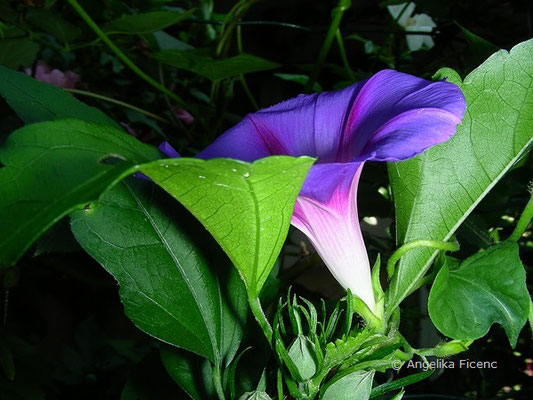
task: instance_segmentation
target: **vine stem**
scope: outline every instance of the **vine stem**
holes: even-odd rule
[[[240,74],[239,77],[242,86],[255,111],[259,110],[258,104],[257,103],[251,91],[248,86],[244,76],[244,74]],[[241,26],[237,26],[237,36],[236,34],[237,42],[237,47],[239,54],[243,54],[242,34],[241,30]]]
[[[406,243],[399,248],[392,254],[387,263],[387,272],[390,278],[394,273],[395,264],[408,252],[414,249],[423,247],[446,251],[455,251],[459,250],[459,245],[456,243],[447,242],[432,240],[425,239],[421,239]]]
[[[265,315],[260,302],[259,296],[254,295],[249,293],[248,298],[248,302],[251,310],[257,322],[261,328],[266,338],[270,345],[272,344],[273,331],[271,326],[268,320]]]
[[[524,209],[524,210],[516,225],[514,230],[507,240],[517,242],[527,229],[530,222],[533,217],[533,186],[532,184],[531,194],[530,198]]]
[[[323,43],[311,74],[304,87],[304,92],[309,92],[312,88],[318,77],[334,40],[342,18],[345,11],[351,7],[351,0],[339,0],[338,6],[332,10],[332,20]]]
[[[338,30],[337,28],[336,35],[337,43],[341,58],[346,71],[351,82],[355,82],[356,79],[354,75],[353,71],[349,63],[344,44],[343,38],[339,28]]]
[[[156,89],[167,95],[175,101],[179,105],[183,107],[188,107],[186,103],[177,95],[152,78],[138,67],[117,47],[84,10],[77,0],[68,0],[69,3],[87,24],[97,35],[117,56],[120,60],[142,79]]]
[[[80,95],[94,98],[111,103],[127,108],[145,115],[151,118],[170,125],[174,125],[171,121],[138,107],[128,103],[118,100],[102,95],[93,92],[76,89],[69,89],[67,88],[63,90],[71,93]]]
[[[212,370],[213,381],[215,388],[216,393],[219,400],[226,400],[225,396],[222,383],[221,369],[220,366],[214,366]]]

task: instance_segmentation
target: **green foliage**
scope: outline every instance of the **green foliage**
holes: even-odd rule
[[[428,305],[429,313],[432,321],[443,334],[451,338],[465,340],[478,339],[486,334],[493,323],[500,323],[504,328],[511,344],[515,346],[520,331],[527,321],[530,302],[525,280],[526,276],[518,254],[518,244],[510,242],[504,242],[474,255],[462,262],[458,269],[450,271],[445,265],[440,271],[435,280],[430,293]]]
[[[203,379],[207,375],[202,373],[210,368],[209,362],[184,351],[173,347],[164,345],[161,349],[161,359],[168,373],[177,384],[194,400],[201,400],[207,397],[212,397],[214,394],[214,389],[210,380]]]
[[[0,94],[13,109],[22,120],[27,124],[37,122],[46,121],[59,118],[75,118],[80,120],[100,123],[109,125],[118,129],[122,129],[119,124],[99,110],[93,107],[88,106],[80,102],[68,93],[50,84],[46,83],[40,82],[22,73],[0,66]]]
[[[320,397],[320,400],[350,400],[355,398],[359,400],[369,400],[372,388],[372,384],[375,371],[355,371],[338,378],[329,383]]]
[[[0,148],[0,162],[5,165],[0,172],[0,266],[8,266],[14,264],[28,247],[49,227],[71,211],[82,207],[99,196],[104,191],[129,173],[136,163],[149,161],[159,156],[158,151],[152,147],[141,143],[134,138],[109,126],[74,120],[59,120],[28,125],[10,135],[4,147]]]
[[[238,75],[274,69],[279,67],[279,64],[269,61],[259,57],[247,54],[241,54],[232,57],[220,59],[216,59],[196,51],[188,50],[167,50],[156,53],[152,53],[151,57],[160,62],[192,72],[200,76],[216,81],[226,78],[234,77]]]
[[[81,210],[72,215],[72,230],[82,247],[99,262],[121,284],[120,294],[126,313],[140,329],[163,341],[199,354],[220,366],[225,359],[229,363],[236,352],[241,339],[246,315],[246,294],[238,276],[224,258],[200,248],[193,241],[198,242],[199,233],[185,229],[191,223],[180,213],[174,200],[166,195],[162,197],[149,183],[139,180],[134,180],[116,186],[98,201],[91,204],[89,209]]]
[[[307,173],[313,162],[309,157],[296,158],[281,156],[276,156],[258,160],[251,164],[229,159],[216,159],[207,161],[196,159],[183,159],[163,160],[142,167],[142,171],[186,207],[209,231],[228,255],[238,270],[245,283],[250,296],[257,297],[274,264],[283,244],[288,231],[294,203]]]
[[[106,33],[138,34],[155,32],[169,27],[175,25],[188,18],[195,12],[195,9],[191,9],[183,12],[173,11],[156,11],[137,14],[125,15],[119,18],[104,24],[102,28]]]
[[[25,38],[13,38],[11,39],[5,39],[0,41],[0,72],[4,71],[4,66],[10,68],[17,69],[20,67],[28,67],[34,62],[40,49],[39,45],[33,41]],[[15,73],[11,70],[8,70],[12,73]],[[1,74],[0,79],[2,79]]]
[[[300,8],[264,1],[254,14],[245,14],[258,0],[238,0],[232,7],[210,0],[173,5],[170,0],[103,1],[0,1],[0,63],[14,69],[29,67],[39,58],[57,70],[74,69],[80,76],[79,86],[102,111],[78,102],[70,93],[0,66],[0,110],[0,267],[10,265],[46,230],[47,236],[32,252],[33,258],[0,272],[7,331],[31,332],[31,338],[48,337],[46,324],[31,324],[24,313],[11,313],[10,291],[46,315],[44,296],[76,317],[86,310],[105,320],[108,296],[116,297],[116,286],[109,275],[99,276],[87,257],[75,255],[75,270],[65,252],[83,250],[73,240],[67,213],[79,242],[118,282],[126,313],[135,325],[160,342],[129,332],[126,340],[113,339],[111,346],[123,349],[103,356],[94,340],[105,342],[94,330],[72,338],[79,348],[54,346],[53,340],[40,347],[57,359],[48,366],[43,352],[0,334],[0,397],[38,399],[57,395],[74,397],[90,386],[102,397],[142,400],[182,398],[270,399],[276,386],[278,400],[288,397],[299,399],[403,398],[403,388],[430,376],[432,371],[399,378],[371,388],[374,372],[382,372],[413,357],[446,357],[469,349],[472,339],[446,341],[427,349],[410,345],[409,329],[401,336],[399,303],[415,289],[436,279],[429,300],[430,317],[441,332],[453,338],[476,338],[484,335],[495,322],[503,325],[513,345],[529,308],[524,272],[515,244],[503,243],[481,252],[513,227],[531,167],[526,156],[532,140],[531,41],[519,45],[509,54],[500,51],[462,81],[461,76],[498,48],[464,28],[447,30],[459,11],[471,30],[496,39],[498,45],[516,42],[519,38],[501,30],[502,16],[497,14],[497,35],[491,35],[483,12],[477,25],[470,4],[458,7],[420,0],[416,12],[430,14],[440,27],[433,31],[436,47],[428,52],[410,52],[398,37],[393,19],[370,39],[355,25],[346,22],[359,12],[346,0]],[[455,138],[415,159],[389,167],[393,197],[382,168],[368,165],[361,181],[358,203],[360,217],[376,216],[379,230],[386,227],[394,198],[397,214],[397,244],[406,251],[389,259],[389,272],[401,260],[388,291],[383,288],[378,259],[371,275],[381,320],[375,323],[349,294],[335,305],[327,299],[319,312],[311,302],[291,294],[280,306],[270,329],[270,306],[296,273],[287,272],[289,249],[279,257],[292,213],[292,206],[312,160],[275,157],[249,164],[230,160],[160,159],[160,153],[140,141],[158,144],[162,136],[182,154],[191,156],[250,111],[294,96],[299,92],[339,89],[386,66],[425,77],[443,64],[458,70],[443,68],[435,76],[458,84],[465,93],[469,109]],[[393,252],[392,239],[368,228],[364,238],[371,256]],[[455,231],[462,250],[453,259],[433,249],[414,249],[408,244],[451,242]],[[528,266],[531,248],[525,217],[510,237],[520,243],[521,257]],[[246,299],[268,338],[268,342],[249,325],[245,336]],[[318,255],[309,256],[302,245],[297,271],[317,263]],[[490,207],[480,201],[510,170],[505,189],[495,188]],[[387,3],[365,8],[377,20],[387,14]],[[154,345],[160,349],[160,356],[134,366]],[[275,15],[282,9],[285,22],[266,21],[260,14]],[[402,327],[409,327],[418,313],[402,313]],[[283,70],[253,75],[282,66],[251,54],[260,54],[283,63]],[[57,311],[59,323],[53,334],[71,330]],[[82,297],[91,302],[70,302],[73,288]],[[139,170],[150,179],[122,179]],[[99,320],[93,328],[104,333],[109,325]],[[503,386],[486,380],[482,392],[490,394],[489,386]],[[317,45],[294,48],[293,44],[307,40]],[[61,285],[54,286],[56,269],[61,270]],[[26,126],[4,140],[22,124],[58,121]],[[217,240],[237,268],[233,267],[213,238]],[[139,141],[123,133],[123,123]],[[37,286],[18,283],[25,282],[40,278]],[[194,123],[182,117],[186,111],[194,117]],[[477,254],[461,263],[461,254]],[[158,188],[156,182],[186,207]],[[318,30],[326,40],[315,42]]]
[[[30,24],[56,37],[60,42],[67,43],[74,41],[80,36],[82,32],[80,28],[63,19],[56,13],[49,11],[37,9],[32,9],[25,15],[25,20]]]
[[[389,173],[396,207],[396,243],[401,244],[418,239],[428,239],[447,241],[480,201],[524,153],[533,140],[533,81],[531,77],[533,54],[533,39],[514,47],[509,54],[503,50],[495,54],[465,78],[464,82],[457,82],[457,75],[451,80],[459,85],[465,96],[467,104],[466,114],[454,137],[448,142],[431,148],[423,154],[405,162],[389,164]],[[437,252],[429,249],[415,249],[401,259],[396,275],[392,281],[389,296],[389,310],[397,306],[418,283],[428,269]]]

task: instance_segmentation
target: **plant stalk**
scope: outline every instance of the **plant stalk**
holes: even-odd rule
[[[118,100],[102,95],[93,92],[75,89],[67,89],[69,88],[63,90],[71,93],[80,95],[94,98],[114,104],[127,108],[145,115],[153,119],[170,125],[174,125],[171,121],[145,110],[131,104]]]
[[[514,230],[507,240],[517,242],[527,229],[530,222],[533,217],[533,193],[531,193],[530,199],[526,205],[523,212],[516,225]]]
[[[142,79],[156,89],[167,95],[175,101],[179,105],[183,107],[189,108],[185,102],[177,95],[152,78],[139,68],[117,47],[84,10],[77,0],[68,0],[69,3],[86,23],[117,56],[120,60]]]
[[[344,67],[346,71],[351,82],[355,82],[355,76],[351,67],[349,63],[345,48],[344,43],[340,29],[337,29],[336,34],[337,44],[341,57]]]
[[[414,249],[422,247],[429,248],[446,251],[455,251],[459,250],[459,246],[457,243],[453,243],[426,239],[422,239],[406,243],[399,248],[392,254],[387,263],[387,272],[390,278],[393,276],[395,268],[395,264],[408,252]]]
[[[272,343],[273,331],[271,326],[268,320],[265,315],[260,302],[259,296],[255,296],[249,293],[248,298],[248,302],[251,310],[257,322],[261,328],[270,346]]]
[[[318,77],[328,54],[345,11],[351,7],[351,0],[339,0],[338,6],[332,10],[332,20],[323,43],[311,74],[304,87],[304,92],[309,92],[312,88]]]
[[[225,396],[222,383],[221,370],[219,366],[214,366],[212,370],[212,373],[213,381],[216,393],[219,400],[226,400]]]

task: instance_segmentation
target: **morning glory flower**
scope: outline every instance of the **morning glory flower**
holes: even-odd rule
[[[273,155],[310,156],[318,158],[306,179],[296,202],[291,223],[306,235],[328,268],[339,283],[366,303],[371,311],[376,311],[369,262],[359,223],[357,204],[357,188],[364,163],[368,161],[399,161],[415,156],[431,146],[448,140],[453,134],[463,115],[465,103],[461,90],[457,86],[444,81],[432,82],[391,70],[384,70],[365,81],[357,83],[339,91],[299,96],[246,116],[242,121],[219,137],[215,142],[198,154],[199,158],[206,159],[224,157],[250,161]],[[163,146],[159,149],[171,156],[168,147]]]
[[[405,3],[387,6],[390,14],[407,32],[411,31],[420,32],[430,32],[437,26],[430,16],[424,13],[412,15],[416,5],[411,1],[410,3]],[[434,41],[430,35],[408,35],[406,37],[408,48],[412,51],[420,50],[424,45],[427,49],[434,47]]]

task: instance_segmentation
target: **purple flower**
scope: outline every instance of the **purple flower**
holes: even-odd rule
[[[368,161],[399,161],[415,156],[431,146],[446,141],[452,136],[464,113],[465,103],[461,90],[457,86],[444,81],[432,82],[391,70],[384,70],[370,78],[339,91],[299,96],[247,116],[197,156],[204,159],[226,157],[249,161],[272,155],[309,156],[317,157],[317,161],[310,171],[297,200],[291,222],[307,236],[329,269],[340,284],[364,301],[372,312],[376,312],[376,303],[372,289],[370,267],[359,224],[356,198],[358,183],[364,163]]]
[[[35,73],[34,78],[40,81],[45,82],[52,84],[61,88],[66,88],[70,89],[74,88],[76,84],[79,80],[79,75],[71,71],[63,72],[57,69],[53,69],[48,65],[46,61],[42,60],[38,60],[35,69]],[[32,76],[32,72],[31,68],[26,68],[24,71],[26,74]]]

